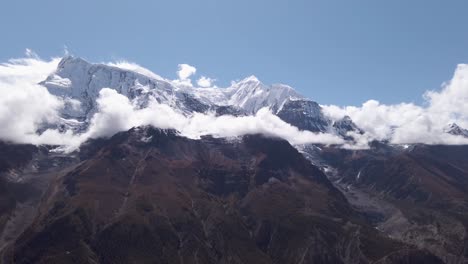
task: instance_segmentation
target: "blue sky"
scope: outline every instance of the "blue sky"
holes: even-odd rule
[[[245,0],[227,1],[215,0],[183,1],[179,0],[165,1],[73,1],[53,0],[31,1],[3,1],[0,5],[1,61],[23,55],[26,48],[30,48],[45,58],[61,55],[65,45],[72,54],[95,62],[125,59],[142,65],[165,77],[176,78],[177,64],[186,63],[197,66],[197,73],[218,79],[218,86],[227,85],[230,81],[254,74],[266,84],[279,82],[289,84],[305,95],[323,104],[358,105],[371,98],[386,103],[411,102],[422,103],[422,95],[426,90],[439,89],[442,82],[450,79],[457,64],[468,62],[467,1],[459,0],[442,1],[430,0],[354,0],[319,0],[299,1]]]

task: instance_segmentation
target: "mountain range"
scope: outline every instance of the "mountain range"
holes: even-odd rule
[[[127,97],[134,103],[137,108],[143,108],[148,105],[150,100],[155,100],[159,103],[167,105],[185,115],[214,112],[218,115],[252,115],[262,108],[267,108],[286,122],[303,130],[308,130],[314,132],[331,132],[340,135],[344,135],[349,131],[360,131],[348,117],[342,121],[334,122],[325,116],[319,104],[301,95],[289,86],[281,84],[268,86],[259,81],[254,75],[234,83],[229,88],[195,88],[191,86],[177,84],[156,75],[146,75],[136,72],[104,64],[92,64],[82,59],[69,56],[62,59],[58,65],[57,70],[40,84],[45,85],[51,94],[64,98],[67,103],[62,112],[62,124],[66,129],[71,128],[78,123],[80,130],[86,129],[92,116],[98,111],[96,101],[102,88],[110,88]],[[349,124],[342,124],[345,120]]]
[[[155,103],[167,106],[182,116],[191,117],[201,114],[218,117],[250,117],[264,108],[292,127],[315,134],[329,134],[342,140],[342,144],[292,144],[284,139],[258,133],[249,133],[235,137],[202,135],[198,138],[188,138],[175,129],[142,125],[104,137],[90,137],[76,149],[64,152],[52,145],[33,145],[0,141],[0,263],[468,263],[468,146],[460,145],[391,144],[388,140],[372,140],[366,148],[343,147],[347,141],[350,145],[368,132],[357,126],[348,115],[335,121],[325,113],[319,104],[301,95],[289,86],[281,84],[265,85],[253,76],[234,82],[227,88],[199,88],[165,79],[156,74],[104,64],[92,64],[80,58],[67,56],[60,61],[56,70],[39,84],[65,103],[56,122],[43,124],[38,132],[53,129],[81,134],[89,130],[97,113],[101,112],[99,100],[102,89],[107,88],[127,98],[135,109],[144,109]],[[468,130],[451,123],[444,131],[449,135],[468,137]]]

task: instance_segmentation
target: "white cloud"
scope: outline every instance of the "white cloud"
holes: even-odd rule
[[[179,69],[177,73],[180,81],[188,80],[192,75],[196,73],[196,69],[195,67],[188,64],[179,64],[178,67]]]
[[[0,66],[0,140],[37,144],[56,144],[65,145],[72,149],[78,147],[80,143],[89,138],[111,136],[117,132],[127,130],[132,127],[142,125],[151,125],[162,128],[174,128],[186,137],[195,138],[209,134],[218,137],[232,137],[254,133],[260,133],[283,138],[294,144],[318,143],[325,144],[343,144],[349,148],[363,148],[372,140],[390,139],[394,143],[402,144],[413,143],[442,144],[468,144],[468,139],[447,134],[443,130],[448,123],[456,123],[468,129],[468,65],[459,65],[456,70],[452,79],[444,85],[440,91],[428,91],[424,96],[426,103],[424,107],[409,103],[386,105],[374,100],[369,100],[359,107],[352,106],[340,107],[331,105],[323,106],[324,112],[335,121],[348,114],[357,125],[365,131],[364,135],[353,135],[357,142],[351,145],[330,134],[318,134],[306,131],[302,131],[284,122],[266,109],[259,110],[256,115],[238,117],[196,113],[189,117],[177,112],[166,105],[158,104],[154,99],[145,109],[139,109],[126,97],[110,89],[101,89],[98,100],[99,111],[93,116],[88,131],[77,136],[70,131],[63,133],[50,129],[41,134],[36,133],[44,124],[58,122],[59,112],[65,103],[70,103],[52,95],[44,87],[37,84],[42,81],[55,70],[60,59],[42,60],[32,51],[28,49],[26,58],[12,59]],[[180,64],[178,74],[180,80],[172,81],[181,84],[191,85],[190,77],[196,72],[196,68],[186,64]],[[153,78],[162,78],[137,64],[125,62],[107,64],[134,71]],[[213,85],[213,79],[202,76],[196,83],[201,87],[209,87]]]
[[[348,107],[339,107],[331,105],[327,106],[322,106],[326,114],[333,119],[336,120],[346,115],[350,116],[354,122],[366,132],[370,139],[389,139],[395,144],[414,143],[439,144],[468,144],[468,139],[458,136],[450,135],[444,132],[444,128],[451,123],[456,123],[463,127],[468,128],[468,65],[462,64],[457,67],[451,81],[443,85],[441,91],[429,91],[425,93],[426,107],[416,105],[411,103],[404,103],[393,105],[385,105],[373,100],[366,101],[361,107],[346,106]]]
[[[147,108],[139,109],[126,97],[111,89],[105,88],[100,91],[97,101],[99,111],[92,118],[88,131],[82,134],[77,135],[69,131],[62,133],[50,128],[41,134],[36,133],[45,123],[56,123],[59,119],[59,112],[65,103],[61,99],[50,94],[45,87],[37,84],[54,72],[60,59],[54,59],[46,61],[30,57],[31,58],[16,59],[0,65],[0,124],[0,139],[16,142],[38,144],[52,144],[65,145],[68,150],[76,148],[84,141],[89,138],[106,137],[138,125],[151,125],[162,128],[173,128],[180,131],[182,135],[192,138],[210,134],[219,137],[233,137],[250,133],[262,133],[273,136],[283,137],[295,144],[312,143],[343,143],[341,139],[331,135],[300,131],[296,128],[284,122],[266,109],[260,110],[255,116],[241,117],[225,116],[217,117],[213,114],[195,114],[189,117],[177,112],[168,106],[159,104],[153,99]],[[188,66],[180,66],[180,77],[185,80],[195,72],[195,68]],[[112,65],[138,71],[142,70],[137,64],[119,63]],[[145,71],[145,75],[151,74]]]
[[[132,120],[134,114],[134,110],[128,98],[125,96],[119,94],[114,90],[105,88],[100,91],[97,101],[99,111],[92,117],[90,128],[87,135],[94,138],[110,136],[120,131],[127,130],[133,126],[132,122],[137,122],[136,120]]]
[[[179,64],[178,67],[177,76],[178,74],[178,78],[177,80],[173,80],[172,83],[173,84],[177,86],[184,86],[193,87],[191,78],[190,77],[195,74],[197,70],[195,67],[188,64]]]
[[[41,124],[55,122],[58,118],[57,112],[63,105],[62,101],[49,93],[45,88],[37,84],[39,82],[43,80],[52,72],[56,69],[59,59],[53,59],[49,61],[43,61],[38,59],[31,50],[27,50],[28,58],[16,59],[12,59],[5,63],[0,64],[0,139],[10,141],[25,143],[37,142],[39,140],[36,134],[37,129],[39,129]]]
[[[202,76],[198,79],[197,83],[199,87],[207,88],[208,87],[212,87],[215,80],[216,79],[213,79],[208,77]]]
[[[177,112],[168,106],[157,103],[156,100],[151,101],[148,107],[142,109],[138,109],[134,107],[127,97],[117,93],[115,90],[105,88],[100,91],[100,95],[98,100],[98,104],[100,111],[93,117],[90,128],[86,137],[100,137],[111,136],[117,132],[127,130],[134,126],[151,125],[161,128],[170,128],[178,130],[184,136],[196,139],[204,135],[212,135],[216,137],[234,137],[248,134],[261,133],[267,135],[284,138],[294,144],[318,143],[327,144],[341,144],[345,142],[338,137],[328,134],[314,133],[307,131],[300,131],[296,128],[286,123],[266,109],[262,109],[253,116],[233,117],[235,116],[216,116],[213,114],[205,114],[197,113],[189,117]]]

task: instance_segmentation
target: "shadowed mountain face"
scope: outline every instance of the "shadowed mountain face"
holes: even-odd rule
[[[287,100],[277,114],[281,119],[290,124],[302,130],[307,130],[315,132],[326,132],[331,122],[324,115],[320,106],[315,102],[307,100]]]
[[[8,221],[18,204],[27,200],[33,196],[38,196],[37,191],[31,184],[21,182],[17,177],[17,173],[15,172],[15,168],[23,168],[31,160],[33,155],[38,151],[37,148],[29,145],[16,145],[0,142],[0,175],[3,177],[0,177],[0,229],[5,230]],[[4,236],[0,237],[4,240]],[[4,245],[0,245],[1,248]]]
[[[31,145],[23,145],[13,144],[2,142],[0,142],[0,173],[8,171],[17,168],[25,166],[32,158],[33,154],[37,152],[37,148]]]
[[[0,253],[8,245],[17,239],[20,234],[24,231],[36,216],[37,211],[36,209],[40,202],[42,194],[46,190],[49,183],[65,164],[71,164],[73,161],[73,155],[63,155],[50,152],[47,147],[37,147],[30,145],[20,145],[0,142]]]
[[[447,263],[466,263],[468,256],[468,146],[435,146],[419,145],[396,149],[383,145],[376,145],[371,150],[359,151],[353,151],[325,148],[320,155],[333,169],[328,169],[331,177],[355,207],[369,217],[373,218],[374,224],[379,230],[403,242],[415,245],[421,248],[426,248],[440,257]]]
[[[42,198],[33,211],[34,215],[16,238],[3,245],[2,260],[6,263],[279,263],[442,263],[439,258],[428,252],[387,237],[371,226],[364,217],[354,210],[339,190],[334,187],[321,170],[314,166],[286,141],[253,135],[234,140],[207,138],[192,140],[180,137],[173,131],[144,127],[117,134],[108,140],[93,140],[82,146],[79,156],[60,157],[48,156],[43,160],[56,160],[54,170],[46,188],[41,188]],[[42,156],[35,156],[31,159],[40,163]],[[45,167],[39,170],[44,176]]]

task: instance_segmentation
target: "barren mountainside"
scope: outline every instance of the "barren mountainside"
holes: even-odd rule
[[[6,244],[2,256],[5,263],[254,263],[442,263],[440,259],[426,250],[394,240],[378,231],[355,210],[339,190],[333,186],[321,170],[313,165],[286,141],[257,135],[246,136],[236,141],[210,138],[192,140],[181,137],[174,131],[142,127],[118,134],[109,139],[88,142],[77,156],[63,157],[54,166],[56,173],[50,178],[48,186],[42,189],[42,198],[34,203],[34,215],[19,236]],[[48,168],[38,168],[37,175]],[[26,166],[17,165],[17,171]]]

